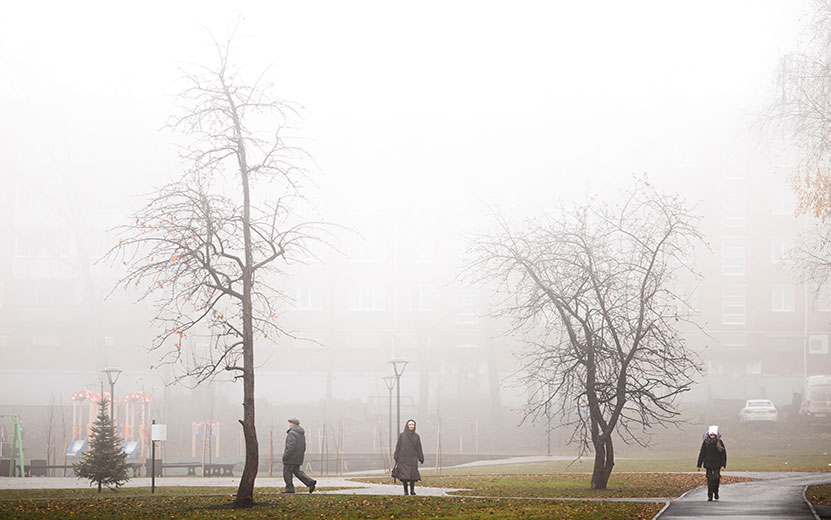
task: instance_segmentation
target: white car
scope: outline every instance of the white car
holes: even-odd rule
[[[747,400],[745,405],[739,412],[739,420],[741,423],[754,422],[776,422],[778,417],[778,412],[771,400],[761,399],[756,399],[752,400]]]
[[[827,422],[831,421],[831,375],[815,375],[807,378],[803,391],[800,412],[801,418],[811,421],[821,422]]]

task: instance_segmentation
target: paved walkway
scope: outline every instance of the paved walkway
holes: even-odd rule
[[[793,519],[816,520],[814,514],[803,498],[803,491],[806,485],[831,483],[831,473],[724,472],[725,475],[746,476],[763,480],[729,485],[721,485],[719,501],[708,502],[706,485],[691,491],[671,503],[657,518],[661,520],[687,520],[709,518],[718,518],[723,520],[740,519],[744,520],[753,519],[788,520]]]
[[[316,477],[318,482],[317,487],[338,487],[349,488],[324,492],[334,494],[391,495],[403,494],[403,486],[388,484],[374,484],[351,481],[341,477]],[[3,489],[51,489],[86,488],[90,487],[88,481],[70,477],[45,477],[11,478],[0,478],[0,499]],[[156,487],[168,486],[219,487],[238,487],[240,478],[234,477],[165,477],[155,479]],[[255,482],[256,488],[276,488],[281,489],[285,486],[282,477],[265,477],[259,476]],[[417,485],[415,490],[419,495],[432,496],[446,496],[454,489],[421,487]],[[123,487],[151,487],[151,479],[147,477],[137,477],[129,480]],[[295,484],[299,492],[305,489],[300,483],[295,480]]]

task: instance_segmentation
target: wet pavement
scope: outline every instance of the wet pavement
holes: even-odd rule
[[[723,472],[724,475],[743,476],[762,479],[757,481],[721,486],[720,493],[720,500],[708,502],[706,485],[691,491],[674,501],[656,518],[662,520],[717,518],[724,520],[736,519],[783,520],[797,519],[812,520],[818,518],[802,497],[805,486],[814,484],[831,483],[831,473]]]

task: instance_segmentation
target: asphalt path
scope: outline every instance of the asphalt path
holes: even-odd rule
[[[798,519],[811,520],[818,518],[810,506],[804,499],[803,492],[807,485],[831,483],[831,473],[747,472],[726,472],[722,474],[757,478],[761,480],[720,486],[720,500],[708,502],[706,485],[691,491],[673,501],[655,518],[661,520],[686,520],[712,518],[727,520],[735,519],[784,520]],[[702,472],[702,481],[706,480]]]

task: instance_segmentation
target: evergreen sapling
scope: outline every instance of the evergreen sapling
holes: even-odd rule
[[[80,461],[72,466],[77,477],[88,479],[91,483],[97,483],[99,494],[103,486],[118,488],[129,479],[126,460],[127,454],[122,451],[122,441],[115,433],[112,421],[107,412],[107,403],[106,399],[100,399],[98,417],[92,428],[92,434],[89,449],[84,452]]]

